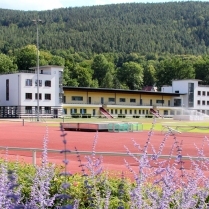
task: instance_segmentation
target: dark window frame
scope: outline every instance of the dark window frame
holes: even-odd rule
[[[30,100],[32,100],[32,93],[25,93],[25,99]]]

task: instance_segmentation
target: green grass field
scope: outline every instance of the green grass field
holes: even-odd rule
[[[143,130],[150,130],[153,122],[154,122],[154,118],[116,118],[112,119],[102,118],[54,118],[45,118],[44,120],[40,119],[40,125],[45,125],[52,126],[59,127],[59,124],[63,122],[76,123],[95,123],[110,122],[108,123],[117,122],[135,122],[142,123],[143,125]],[[205,133],[209,133],[209,121],[180,121],[174,120],[170,118],[169,119],[165,118],[164,119],[160,118],[155,118],[155,123],[154,130],[158,131],[162,131],[166,125],[174,129],[176,129],[182,132],[186,132]],[[0,122],[1,124],[1,121],[6,121],[10,122],[15,121],[22,123],[23,119],[1,119]],[[36,123],[34,122],[36,122],[35,118],[32,122],[30,119],[24,119],[25,123],[30,122]]]
[[[178,121],[171,119],[165,119],[157,118],[155,119],[155,123],[154,130],[161,131],[163,130],[164,126],[168,126],[174,129],[178,128],[177,129],[182,132],[188,132],[205,133],[209,133],[209,121]],[[74,123],[78,122],[83,123],[87,122],[88,123],[95,123],[110,122],[108,123],[117,122],[138,122],[143,124],[143,130],[150,130],[151,127],[154,120],[153,118],[116,118],[112,119],[102,118],[62,118],[50,119],[52,118],[48,119],[45,119],[45,121],[48,125],[49,126],[58,126],[62,122],[70,122]]]

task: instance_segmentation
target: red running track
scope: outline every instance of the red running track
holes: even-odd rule
[[[47,129],[48,129],[48,149],[62,150],[63,148],[62,138],[60,136],[59,123],[55,126],[48,126],[44,123],[25,123],[23,127],[23,122],[10,122],[0,121],[0,146],[11,147],[36,148],[43,149],[43,139]],[[95,151],[102,152],[126,152],[124,145],[132,152],[136,153],[140,152],[134,146],[132,140],[133,139],[143,148],[149,138],[147,130],[142,132],[131,132],[119,133],[99,132],[98,134],[96,147]],[[97,132],[86,132],[66,131],[67,149],[74,150],[75,146],[80,151],[92,151],[92,146]],[[205,134],[186,133],[177,135],[177,141],[182,142],[182,146],[183,150],[182,155],[197,156],[197,151],[194,145],[195,144],[199,147],[201,147]],[[130,175],[124,163],[124,158],[128,161],[133,169],[137,171],[137,165],[135,160],[127,156],[127,157],[104,156],[102,165],[105,170],[122,171]],[[22,161],[32,163],[31,152],[21,151],[9,151],[8,159],[14,159],[18,158],[18,161]],[[164,135],[155,130],[150,138],[150,145],[152,145],[156,151],[159,149],[160,145],[164,138]],[[75,155],[68,155],[70,162],[68,168],[71,172],[71,173],[80,172],[79,164]],[[162,154],[169,154],[174,141],[174,136],[169,136],[163,148]],[[58,153],[56,154],[48,154],[49,161],[58,164],[62,164],[63,156]],[[209,147],[208,145],[204,147],[204,153],[209,154]],[[1,156],[5,158],[5,150],[1,150]],[[86,162],[86,157],[81,155],[82,161]],[[152,153],[151,149],[149,148],[147,153]],[[41,154],[37,155],[40,161]],[[189,165],[185,164],[185,167],[189,168]]]

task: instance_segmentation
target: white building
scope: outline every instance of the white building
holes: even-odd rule
[[[63,72],[63,67],[57,66],[39,66],[39,82],[37,82],[37,67],[31,68],[31,71],[25,71],[9,74],[4,74],[0,76],[0,117],[31,117],[37,115],[37,106],[39,106],[39,114],[41,115],[58,117],[62,112],[62,108],[63,88],[62,84]],[[37,94],[39,88],[39,101],[37,101]],[[39,83],[39,87],[37,87],[37,83]]]
[[[197,111],[201,113],[209,115],[209,86],[203,85],[198,85],[201,80],[193,79],[187,79],[183,80],[173,80],[172,82],[172,86],[163,86],[161,89],[162,92],[177,93],[183,94],[178,98],[179,97],[173,97],[173,102],[174,106],[180,106],[185,109],[188,110],[193,111]]]

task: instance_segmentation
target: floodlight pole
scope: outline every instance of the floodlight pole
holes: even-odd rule
[[[39,31],[38,24],[43,21],[41,20],[39,18],[32,21],[35,23],[37,31],[36,30],[37,34],[37,121],[39,121]]]

